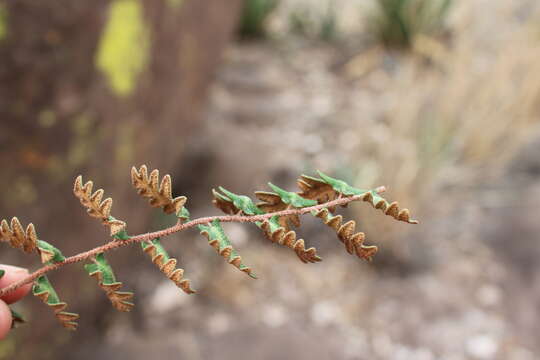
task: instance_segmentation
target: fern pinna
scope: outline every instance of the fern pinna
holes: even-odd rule
[[[408,209],[400,209],[397,202],[390,203],[380,195],[385,189],[381,187],[374,189],[358,189],[318,171],[319,178],[303,175],[297,181],[299,192],[289,192],[269,182],[270,191],[256,191],[255,196],[260,202],[255,202],[248,196],[236,194],[222,187],[212,190],[213,204],[227,215],[205,217],[191,220],[189,212],[185,206],[187,198],[183,196],[172,198],[171,177],[166,174],[160,181],[158,170],[149,171],[144,164],[138,169],[133,167],[131,173],[132,184],[140,196],[148,199],[150,205],[177,219],[176,225],[158,231],[137,235],[128,235],[127,224],[111,215],[113,200],[109,198],[103,199],[104,189],[93,191],[93,183],[89,181],[83,184],[81,175],[75,179],[73,192],[89,215],[100,220],[110,231],[111,240],[106,244],[67,258],[53,245],[38,238],[34,225],[30,223],[25,230],[16,216],[9,222],[3,219],[0,225],[0,240],[27,253],[37,252],[44,266],[30,274],[25,278],[0,290],[0,296],[7,294],[28,283],[33,283],[32,292],[51,308],[59,322],[67,329],[76,329],[79,315],[66,311],[67,304],[61,300],[45,274],[71,263],[85,262],[84,267],[89,276],[94,277],[115,309],[122,311],[131,311],[133,293],[119,290],[123,287],[104,255],[110,250],[135,243],[140,243],[142,250],[166,277],[187,294],[194,294],[190,281],[184,277],[184,270],[177,267],[178,261],[168,254],[161,242],[164,237],[195,226],[207,240],[209,245],[230,264],[252,278],[256,277],[251,267],[246,264],[226,234],[221,224],[225,222],[250,222],[259,228],[269,241],[290,248],[303,263],[316,263],[322,260],[314,247],[307,248],[304,239],[298,239],[294,228],[301,226],[300,215],[309,214],[320,219],[335,231],[347,252],[362,259],[371,260],[377,251],[377,246],[365,244],[365,233],[355,231],[356,224],[353,220],[345,221],[341,215],[334,215],[338,206],[346,207],[351,201],[364,201],[395,219],[412,224],[417,224],[417,220],[411,220]],[[14,323],[24,321],[20,315],[13,312]]]

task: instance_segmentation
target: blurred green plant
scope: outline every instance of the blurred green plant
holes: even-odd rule
[[[149,34],[143,20],[142,6],[139,0],[115,0],[110,6],[109,17],[100,41],[95,63],[99,69],[104,72],[111,87],[116,94],[122,96],[127,96],[134,90],[137,78],[144,69],[149,60]]]
[[[183,0],[167,0],[168,3],[170,7],[172,7],[174,9],[180,8],[183,3]]]
[[[2,3],[1,5],[0,3],[0,41],[1,41],[6,37],[7,33],[7,11]]]
[[[452,0],[377,0],[378,9],[375,14],[371,17],[370,26],[375,35],[385,46],[392,47],[408,48],[411,47],[416,36],[420,34],[429,35],[436,35],[442,31]]]
[[[265,37],[267,33],[266,28],[267,21],[272,12],[275,10],[278,4],[278,0],[245,0],[243,9],[238,29],[238,34],[243,38],[260,38]]]
[[[298,7],[291,12],[288,20],[291,33],[306,37],[320,39],[324,41],[331,41],[337,36],[337,21],[335,7],[333,3],[329,2],[326,7],[326,10],[322,11],[318,8],[306,6]]]

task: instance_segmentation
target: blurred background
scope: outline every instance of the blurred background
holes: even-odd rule
[[[164,243],[199,293],[188,297],[162,275],[136,245],[108,256],[126,290],[134,291],[136,307],[130,314],[118,313],[79,265],[49,275],[62,299],[69,303],[69,310],[82,314],[77,333],[64,331],[41,301],[30,296],[15,307],[31,321],[0,343],[0,359],[349,359],[446,360],[479,359],[533,360],[540,358],[540,240],[540,5],[538,1],[472,0],[116,0],[70,1],[0,0],[0,219],[18,216],[23,224],[34,222],[39,236],[71,255],[109,241],[106,229],[87,215],[72,194],[73,179],[81,173],[114,198],[113,215],[128,222],[130,234],[166,227],[172,221],[151,208],[130,188],[130,167],[144,163],[172,175],[174,195],[187,195],[192,217],[220,214],[211,204],[211,188],[221,185],[243,195],[266,189],[267,180],[292,191],[298,175],[318,169],[362,188],[387,185],[387,197],[410,209],[421,225],[398,223],[363,204],[353,204],[342,214],[357,221],[368,242],[381,248],[371,264],[348,255],[330,228],[308,217],[297,233],[324,256],[323,263],[303,265],[292,252],[269,243],[254,226],[227,224],[226,229],[237,249],[260,278],[254,281],[225,263],[195,230],[171,236]],[[37,268],[40,261],[4,247],[2,262]]]

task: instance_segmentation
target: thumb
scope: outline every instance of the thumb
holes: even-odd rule
[[[11,312],[9,307],[4,301],[0,300],[0,339],[2,339],[6,337],[9,332],[11,328],[12,322],[12,317]]]

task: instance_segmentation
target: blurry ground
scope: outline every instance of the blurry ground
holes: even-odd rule
[[[359,55],[347,42],[329,45],[305,40],[274,40],[261,43],[236,44],[229,49],[214,87],[204,130],[188,144],[189,154],[177,173],[200,173],[198,180],[180,184],[190,195],[193,216],[211,213],[209,187],[221,185],[241,194],[263,189],[266,180],[293,190],[297,174],[317,168],[346,178],[360,186],[382,182],[390,187],[388,198],[398,200],[422,220],[417,227],[394,222],[359,203],[347,215],[360,219],[359,226],[366,230],[368,242],[379,244],[380,253],[370,265],[348,255],[329,229],[309,218],[299,233],[319,249],[325,261],[303,266],[290,251],[271,245],[253,228],[231,225],[226,228],[247,263],[255,268],[260,280],[252,280],[211,256],[203,268],[199,253],[213,254],[203,240],[193,245],[188,234],[177,248],[185,249],[181,259],[200,294],[188,297],[164,280],[140,302],[143,314],[137,327],[116,314],[107,342],[88,358],[145,359],[151,356],[191,359],[409,359],[420,360],[499,359],[532,360],[540,357],[540,271],[539,258],[540,163],[538,38],[530,27],[535,2],[511,6],[506,2],[478,2],[456,8],[468,14],[455,21],[468,31],[454,35],[454,47],[412,55],[392,54],[366,45]],[[81,358],[96,344],[90,342],[78,348]],[[143,273],[139,283],[149,281]]]

